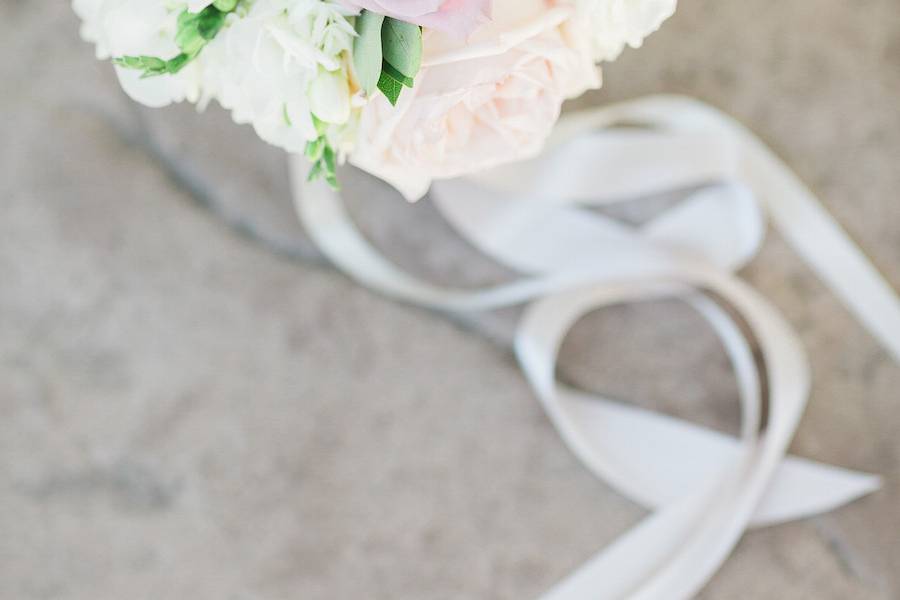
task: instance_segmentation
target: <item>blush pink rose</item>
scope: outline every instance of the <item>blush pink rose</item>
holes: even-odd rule
[[[557,119],[564,101],[600,84],[599,75],[590,54],[590,46],[569,35],[566,26],[572,11],[549,0],[494,0],[494,21],[479,30],[466,42],[432,31],[426,37],[425,67],[419,75],[414,89],[404,91],[397,106],[393,108],[381,95],[375,96],[362,111],[356,148],[350,157],[350,162],[392,184],[411,201],[425,195],[433,179],[457,177],[538,154]]]
[[[489,17],[492,0],[342,0],[344,4],[356,8],[365,9],[400,20],[417,24],[427,28],[439,30],[463,37],[469,34]]]

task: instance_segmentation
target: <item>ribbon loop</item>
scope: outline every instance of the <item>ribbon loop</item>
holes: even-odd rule
[[[466,180],[441,182],[432,189],[436,205],[459,233],[490,257],[523,275],[513,283],[475,291],[441,288],[402,272],[372,248],[350,220],[337,193],[305,182],[308,167],[303,159],[291,161],[296,207],[312,238],[335,264],[366,285],[396,299],[446,311],[486,310],[530,302],[516,335],[516,352],[522,369],[566,444],[593,473],[654,513],[543,596],[544,600],[675,600],[693,596],[724,561],[747,527],[794,519],[830,509],[878,488],[879,478],[785,455],[809,396],[808,363],[798,338],[776,309],[733,273],[756,255],[765,236],[764,212],[876,337],[900,362],[900,299],[789,169],[747,130],[715,109],[685,97],[657,96],[564,117],[543,155],[526,163],[502,167]],[[600,307],[663,297],[680,299],[696,309],[717,333],[734,366],[742,409],[741,437],[737,438],[562,386],[555,379],[556,356],[565,334],[583,314]],[[688,197],[639,226],[628,225],[595,210],[599,206],[680,190]],[[751,340],[734,320],[735,313],[751,329]],[[752,350],[759,347],[762,373]],[[768,402],[768,421],[760,416]]]

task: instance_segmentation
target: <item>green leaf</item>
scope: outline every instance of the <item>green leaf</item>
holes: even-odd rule
[[[385,17],[365,9],[356,20],[355,27],[358,36],[354,39],[353,52],[353,64],[355,73],[360,86],[367,95],[371,95],[376,89],[381,72],[383,60],[382,45],[382,27]]]
[[[166,62],[166,68],[168,74],[176,74],[190,62],[194,57],[184,53],[182,53]]]
[[[327,143],[325,137],[321,137],[312,142],[308,142],[306,147],[305,156],[309,161],[314,163],[322,159]]]
[[[336,158],[334,150],[328,145],[325,145],[324,151],[322,160],[324,164],[324,171],[325,179],[329,186],[336,191],[339,190],[339,186],[336,174]]]
[[[323,170],[323,162],[319,160],[313,163],[308,175],[307,181],[312,182],[316,180],[322,176]]]
[[[204,40],[209,41],[214,38],[225,24],[227,13],[223,12],[215,7],[215,5],[211,5],[199,13],[196,24],[196,28],[197,32]]]
[[[384,62],[382,66],[384,72],[393,79],[399,82],[404,86],[410,88],[414,87],[414,79],[406,76],[401,73],[388,63]]]
[[[382,70],[380,78],[378,82],[378,88],[384,95],[392,105],[396,105],[404,86],[402,82],[391,76],[387,70]]]
[[[316,131],[320,137],[324,137],[328,129],[328,124],[317,117],[313,113],[312,117],[313,123]]]
[[[330,187],[337,192],[340,188],[336,173],[337,160],[335,151],[331,147],[323,135],[314,141],[308,142],[305,154],[312,164],[308,177],[308,181],[312,182],[322,177]]]
[[[113,59],[113,63],[120,66],[131,69],[142,70],[145,76],[149,73],[158,74],[163,74],[167,72],[167,62],[157,57],[145,56],[126,56]]]
[[[420,69],[423,49],[421,28],[417,25],[390,18],[386,18],[382,27],[382,44],[384,60],[401,73],[407,77],[414,78]]]

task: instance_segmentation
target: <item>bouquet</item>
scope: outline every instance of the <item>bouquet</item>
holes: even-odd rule
[[[261,138],[292,153],[304,154],[312,164],[310,175],[337,187],[336,166],[345,160],[391,183],[410,200],[424,196],[433,179],[453,177],[537,155],[559,116],[563,102],[601,84],[598,62],[614,60],[626,46],[636,47],[674,12],[677,0],[73,0],[74,11],[83,19],[82,36],[95,44],[98,58],[112,60],[124,90],[136,101],[155,108],[187,100],[202,109],[213,99],[229,110],[237,123],[251,123]]]
[[[684,97],[651,97],[576,115],[558,129],[551,150],[538,158],[566,100],[601,85],[599,63],[616,59],[626,46],[636,47],[674,12],[677,0],[72,0],[86,38],[96,44],[98,57],[111,60],[128,95],[150,107],[188,100],[201,108],[216,99],[240,123],[250,123],[263,139],[311,162],[292,161],[297,208],[311,238],[333,264],[384,295],[448,313],[495,309],[529,302],[512,344],[521,367],[564,440],[586,466],[655,513],[548,592],[544,600],[597,598],[686,599],[695,595],[725,559],[747,527],[785,521],[828,510],[878,488],[879,478],[785,455],[808,398],[810,374],[800,340],[774,306],[735,274],[762,247],[765,213],[888,350],[900,361],[900,300],[795,175],[746,128],[715,109]],[[607,305],[677,297],[696,309],[718,335],[732,363],[742,407],[742,437],[734,438],[561,385],[555,378],[557,353],[569,328],[590,311]],[[391,183],[409,199],[421,198],[434,182],[525,159],[484,176],[435,185],[433,203],[472,245],[521,276],[506,285],[465,291],[437,286],[401,271],[369,245],[343,210],[341,195],[305,179],[320,179],[337,189],[336,167],[345,160]],[[586,208],[669,191],[685,196],[638,227]],[[616,123],[642,123],[648,127],[615,129]]]

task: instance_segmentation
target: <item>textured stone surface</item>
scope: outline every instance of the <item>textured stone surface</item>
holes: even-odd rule
[[[216,110],[198,118],[188,106],[153,112],[136,109],[118,91],[108,66],[94,62],[65,3],[4,1],[0,8],[0,329],[0,599],[146,599],[529,598],[538,594],[644,515],[588,474],[560,443],[504,349],[434,315],[386,302],[319,265],[291,216],[282,156]],[[749,3],[691,0],[660,34],[607,70],[607,88],[578,102],[583,106],[660,91],[689,93],[726,109],[756,129],[812,186],[896,286],[900,288],[900,111],[900,17],[895,0],[761,0]],[[703,598],[888,599],[900,597],[900,372],[775,234],[746,276],[782,308],[808,345],[816,377],[813,401],[793,447],[796,454],[884,474],[885,490],[830,515],[750,533],[704,593]],[[736,417],[734,387],[721,352],[691,314],[674,304],[604,311],[587,319],[566,344],[562,368],[570,378],[694,420],[733,430]],[[475,283],[503,276],[449,234],[427,202],[410,208],[367,179],[352,177],[357,213],[373,238],[414,268],[450,281]],[[504,339],[513,314],[482,323]]]

